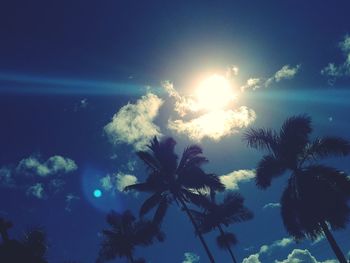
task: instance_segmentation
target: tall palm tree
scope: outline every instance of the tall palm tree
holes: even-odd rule
[[[227,249],[234,263],[238,263],[232,251],[231,247],[237,243],[237,237],[232,233],[224,231],[223,226],[227,227],[232,224],[242,222],[249,220],[253,218],[253,213],[249,209],[244,206],[244,200],[243,196],[238,193],[228,193],[224,198],[222,202],[217,204],[215,201],[215,196],[211,195],[211,199],[201,205],[204,207],[204,212],[200,212],[191,210],[199,224],[199,228],[202,233],[207,233],[212,231],[217,228],[220,233],[216,240],[219,248],[223,249]]]
[[[195,145],[190,146],[185,149],[179,162],[175,150],[176,141],[172,138],[166,138],[160,141],[155,137],[148,147],[149,151],[139,151],[137,154],[141,160],[145,163],[149,171],[148,177],[144,183],[140,183],[129,186],[124,190],[134,190],[144,192],[148,192],[152,194],[142,205],[140,211],[140,215],[142,216],[157,206],[153,219],[155,223],[160,224],[167,211],[169,205],[174,201],[181,206],[189,218],[211,262],[214,263],[215,261],[201,233],[195,220],[188,207],[188,203],[200,204],[202,197],[197,191],[204,191],[210,189],[214,191],[224,191],[224,186],[216,175],[205,173],[201,166],[209,161],[202,155],[202,150],[199,146]]]
[[[288,171],[290,172],[288,183],[282,195],[281,202],[281,213],[284,224],[288,232],[297,240],[308,238],[314,239],[324,234],[338,259],[342,263],[347,262],[342,252],[329,229],[344,229],[350,217],[350,209],[347,203],[350,196],[350,181],[346,174],[334,168],[315,163],[324,157],[343,156],[350,154],[350,144],[347,140],[337,137],[326,137],[310,140],[311,126],[311,118],[305,115],[290,117],[285,122],[279,132],[268,129],[251,129],[244,135],[250,147],[262,150],[267,150],[268,154],[261,159],[256,170],[256,183],[258,187],[265,189],[270,186],[272,180]]]
[[[155,240],[162,241],[164,240],[164,234],[160,231],[159,226],[150,221],[144,220],[136,220],[136,219],[129,210],[128,210],[121,214],[113,211],[107,215],[106,220],[111,228],[102,231],[104,238],[101,245],[98,258],[96,262],[105,262],[120,257],[126,257],[130,263],[137,263],[146,262],[142,259],[135,260],[133,257],[135,247],[140,246],[150,246]]]

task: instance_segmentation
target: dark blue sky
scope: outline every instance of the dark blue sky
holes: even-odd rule
[[[349,139],[350,68],[346,66],[346,56],[350,54],[350,37],[349,49],[341,47],[350,32],[350,1],[112,1],[20,1],[14,0],[0,3],[0,172],[0,215],[10,218],[16,224],[10,234],[18,238],[27,226],[42,225],[47,231],[50,245],[48,255],[49,262],[60,263],[68,259],[91,263],[96,259],[101,229],[105,227],[105,215],[111,209],[119,210],[130,209],[136,214],[146,195],[122,194],[117,189],[107,190],[101,186],[101,179],[114,173],[134,176],[140,181],[145,179],[146,171],[134,154],[137,143],[142,143],[145,137],[158,134],[173,136],[178,142],[178,154],[187,144],[200,143],[210,162],[205,168],[220,175],[227,175],[233,171],[254,169],[262,154],[247,148],[241,136],[247,126],[279,128],[286,118],[295,114],[309,113],[313,120],[315,135],[338,135]],[[286,177],[275,181],[268,191],[257,190],[253,180],[239,183],[239,190],[246,198],[246,204],[255,214],[254,220],[231,227],[240,241],[234,250],[240,262],[255,263],[252,256],[259,255],[260,262],[283,262],[294,249],[307,249],[321,263],[335,258],[325,239],[313,245],[310,240],[297,244],[280,241],[289,237],[283,226],[278,207],[263,207],[270,203],[278,203]],[[171,126],[177,119],[189,124],[204,112],[187,112],[184,118],[175,108],[180,97],[186,100],[196,77],[204,72],[221,73],[233,64],[239,68],[239,73],[233,80],[237,92],[250,79],[259,78],[258,88],[239,93],[239,101],[224,110],[228,115],[249,112],[246,125],[232,124],[229,130],[214,140],[209,133],[198,139],[191,137],[191,130],[180,131],[184,126]],[[167,238],[165,242],[146,249],[138,249],[136,253],[151,262],[182,263],[186,251],[200,256],[200,262],[207,262],[206,255],[194,235],[189,221],[175,204],[166,217],[164,228]],[[23,170],[25,158],[39,160],[35,166],[45,170],[51,156],[61,156],[75,162],[76,169],[47,172],[41,177],[42,170]],[[105,127],[115,114],[117,120],[132,119],[138,128],[145,124],[145,136],[138,134],[137,141],[131,141],[128,130],[113,127],[112,132],[106,132]],[[229,262],[228,255],[216,247],[214,234],[205,235],[219,263]],[[349,230],[336,232],[335,236],[346,254],[350,250]],[[172,95],[160,87],[163,80],[171,80],[179,97]],[[326,161],[350,173],[348,159]],[[338,74],[320,74],[331,61],[335,63]],[[39,183],[44,187],[44,196],[28,189]],[[94,189],[102,189],[102,198],[93,198]],[[129,102],[129,115],[121,113]],[[258,253],[263,245],[269,246],[267,251]],[[10,172],[10,177],[4,177],[4,169]],[[280,71],[286,64],[291,71]],[[53,185],[53,179],[65,185]],[[151,93],[154,97],[141,97]]]

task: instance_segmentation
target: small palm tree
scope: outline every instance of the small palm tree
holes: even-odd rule
[[[207,233],[213,231],[216,227],[220,233],[216,240],[219,248],[223,249],[227,249],[234,263],[238,263],[232,251],[231,247],[237,243],[237,237],[232,233],[224,231],[223,226],[227,227],[232,224],[242,222],[249,220],[253,218],[253,213],[248,209],[244,205],[244,200],[243,196],[238,193],[228,193],[224,198],[222,202],[218,204],[215,201],[215,196],[211,194],[211,199],[206,202],[203,202],[204,212],[192,211],[196,219],[199,223],[199,228],[202,233]]]
[[[133,257],[135,247],[140,246],[150,246],[155,240],[162,241],[164,240],[164,234],[160,231],[159,226],[155,225],[153,222],[144,220],[136,220],[136,219],[129,210],[128,210],[121,214],[113,211],[108,214],[106,219],[111,228],[102,231],[104,238],[101,245],[98,258],[96,262],[105,262],[120,257],[126,257],[130,263],[146,262],[142,259],[135,260]]]
[[[140,183],[129,186],[124,190],[132,190],[153,193],[143,204],[140,210],[141,217],[153,208],[157,207],[153,220],[157,224],[161,223],[165,215],[169,205],[174,201],[181,206],[186,213],[194,227],[197,234],[211,262],[215,261],[187,205],[187,203],[199,204],[202,196],[196,192],[210,189],[214,191],[224,191],[224,186],[216,175],[205,173],[201,166],[209,161],[202,155],[202,150],[198,145],[193,145],[186,148],[183,153],[180,162],[178,162],[178,157],[174,151],[176,143],[174,139],[168,138],[160,141],[155,137],[148,147],[150,151],[141,151],[137,153],[140,158],[146,165],[149,171],[148,177],[144,183]]]
[[[23,239],[19,241],[15,240],[9,238],[7,231],[12,226],[11,222],[4,219],[0,218],[0,231],[4,242],[0,246],[0,262],[7,262],[20,263],[24,262],[31,263],[47,263],[45,256],[47,249],[47,242],[45,233],[42,228],[33,228],[25,233]]]
[[[292,117],[286,120],[279,132],[268,129],[251,129],[244,135],[249,146],[258,149],[267,150],[268,154],[261,159],[256,170],[256,183],[258,187],[265,189],[270,186],[272,180],[288,171],[292,172],[281,198],[281,213],[284,224],[288,232],[297,240],[305,238],[315,239],[320,235],[324,234],[338,259],[342,263],[347,262],[343,254],[330,231],[329,227],[335,230],[345,228],[350,216],[350,209],[347,202],[350,196],[350,181],[346,174],[328,166],[316,164],[316,161],[326,157],[335,156],[344,156],[350,154],[350,145],[347,140],[337,137],[329,137],[317,138],[311,142],[309,136],[312,130],[310,117],[304,115]]]
[[[0,234],[3,240],[3,242],[8,242],[9,240],[8,229],[9,229],[13,226],[12,222],[7,220],[3,218],[0,218]]]

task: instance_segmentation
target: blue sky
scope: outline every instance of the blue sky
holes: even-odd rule
[[[42,1],[28,2],[15,0],[2,5],[0,9],[1,38],[0,45],[0,116],[2,123],[0,131],[0,215],[12,219],[15,225],[10,235],[17,237],[30,225],[43,225],[47,231],[50,245],[48,256],[50,262],[57,263],[70,259],[88,263],[95,261],[101,237],[99,231],[106,227],[105,216],[110,209],[121,211],[129,209],[136,213],[146,195],[119,191],[128,183],[145,180],[146,171],[133,152],[144,147],[152,136],[173,136],[177,141],[177,151],[180,155],[185,146],[195,143],[201,144],[210,162],[205,169],[227,178],[228,191],[239,191],[246,199],[246,204],[255,214],[254,220],[231,227],[240,241],[233,251],[242,263],[277,262],[288,263],[297,258],[306,263],[332,263],[335,258],[325,239],[316,242],[306,241],[296,244],[288,235],[283,226],[278,205],[286,176],[275,181],[267,191],[257,189],[254,182],[254,168],[263,154],[248,148],[242,138],[243,132],[250,127],[268,127],[278,129],[287,117],[306,113],[313,118],[314,136],[335,135],[349,139],[350,27],[348,12],[350,5],[349,1],[175,1],[111,1]],[[137,249],[136,254],[145,257],[150,262],[208,262],[205,253],[195,235],[188,219],[175,204],[167,215],[163,226],[167,241],[145,249]],[[222,105],[210,104],[217,98],[208,96],[200,100],[195,94],[196,88],[213,75],[222,77],[233,88],[234,94]],[[216,248],[214,233],[206,237],[218,262],[230,262],[227,253]],[[350,251],[349,230],[334,232],[345,254]],[[348,158],[325,161],[349,173]],[[102,197],[93,196],[96,189],[102,190]]]

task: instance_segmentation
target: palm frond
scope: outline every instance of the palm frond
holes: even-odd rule
[[[250,128],[248,131],[244,133],[243,138],[247,143],[249,147],[254,148],[260,150],[267,150],[272,152],[276,152],[278,143],[279,142],[279,138],[276,132],[269,129],[260,128],[258,129]]]
[[[168,208],[169,204],[169,202],[167,198],[163,196],[162,200],[161,200],[157,209],[154,215],[153,219],[153,223],[157,225],[160,225],[162,222],[164,218]]]
[[[272,179],[277,177],[283,174],[283,173],[286,169],[280,160],[277,159],[274,155],[270,154],[263,157],[259,162],[256,171],[256,175],[255,179],[256,181],[256,185],[260,188],[265,189],[271,185],[271,183]]]
[[[157,192],[147,199],[146,200],[142,205],[140,209],[140,216],[142,216],[146,214],[147,213],[158,204],[159,204],[162,199],[162,193]]]
[[[129,191],[133,190],[141,192],[153,192],[154,190],[154,189],[151,184],[150,184],[146,182],[147,183],[139,183],[127,186],[124,189],[124,191]]]
[[[225,232],[224,234],[220,234],[216,239],[218,247],[222,249],[227,249],[227,246],[229,246],[229,247],[237,244],[238,242],[237,238],[236,237],[233,233]]]
[[[137,155],[147,166],[147,167],[153,170],[160,170],[159,163],[149,152],[145,151],[139,151],[135,153],[137,154]]]
[[[287,119],[282,126],[279,136],[280,139],[278,147],[278,154],[280,158],[284,160],[285,164],[292,169],[297,166],[298,156],[303,153],[304,149],[309,141],[309,135],[312,131],[311,124],[311,118],[306,115],[297,115],[299,116],[294,116]]]
[[[349,141],[339,137],[325,137],[321,138],[318,138],[310,144],[310,145],[307,152],[310,156],[316,159],[317,158],[322,158],[334,156],[345,156],[349,154],[350,152],[350,143]]]

